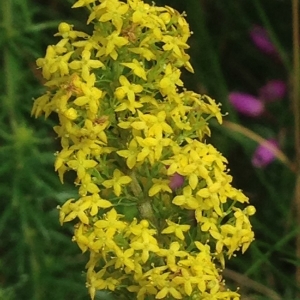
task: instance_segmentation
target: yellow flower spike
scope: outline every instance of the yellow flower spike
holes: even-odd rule
[[[159,7],[147,4],[140,0],[77,0],[72,7],[86,7],[90,12],[87,22],[92,26],[91,35],[75,30],[73,25],[63,22],[59,26],[55,36],[60,38],[57,44],[48,46],[45,57],[37,59],[37,66],[41,68],[47,91],[35,101],[32,111],[33,116],[57,114],[58,123],[53,129],[60,139],[62,150],[56,154],[55,167],[61,182],[65,173],[72,170],[78,175],[74,183],[81,198],[67,200],[60,210],[59,223],[72,221],[76,222],[73,239],[82,251],[91,254],[86,267],[88,289],[92,300],[99,290],[117,291],[126,297],[139,300],[149,299],[238,299],[238,294],[225,289],[225,284],[220,279],[220,274],[228,259],[240,251],[244,253],[254,238],[249,217],[255,213],[255,208],[247,206],[248,198],[239,190],[232,187],[232,177],[228,175],[227,161],[206,139],[211,133],[208,122],[213,117],[221,124],[222,116],[219,105],[210,97],[186,90],[181,79],[181,67],[194,72],[189,60],[187,39],[191,34],[184,15],[169,7]],[[170,184],[175,175],[183,179],[183,183],[174,191]],[[197,223],[185,224],[193,215]],[[180,216],[184,222],[174,222],[174,216]]]

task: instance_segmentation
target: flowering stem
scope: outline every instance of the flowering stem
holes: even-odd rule
[[[222,124],[222,115],[218,104],[211,98],[185,89],[179,67],[184,67],[189,71],[194,71],[184,50],[189,47],[186,42],[190,35],[189,26],[183,15],[169,7],[150,6],[141,0],[126,1],[104,0],[99,5],[89,6],[97,0],[85,1],[79,0],[72,7],[88,6],[91,11],[89,19],[94,25],[93,36],[74,30],[72,25],[64,22],[59,25],[57,36],[63,37],[57,44],[48,46],[45,57],[37,59],[37,65],[42,68],[43,78],[55,85],[35,101],[32,113],[36,117],[42,114],[48,115],[53,112],[58,113],[59,123],[54,129],[62,141],[62,150],[56,156],[55,167],[61,179],[66,171],[77,172],[76,184],[79,188],[79,199],[68,199],[60,209],[60,223],[77,220],[73,238],[83,252],[88,250],[91,254],[87,269],[87,284],[91,298],[95,299],[96,291],[106,289],[128,293],[135,293],[138,299],[205,299],[208,294],[220,299],[239,299],[236,291],[224,290],[214,257],[225,267],[225,257],[229,258],[238,250],[245,251],[255,237],[248,217],[256,212],[252,205],[243,210],[232,206],[231,212],[226,211],[226,220],[220,220],[224,213],[223,209],[236,202],[247,204],[249,199],[240,191],[231,186],[232,177],[227,174],[226,160],[212,145],[205,143],[205,137],[210,131],[206,120],[212,115]],[[119,207],[125,197],[134,198],[140,214],[129,223],[126,219],[126,208]],[[175,174],[182,177],[182,183],[175,196],[169,184]],[[193,227],[189,224],[192,214],[197,222]],[[208,231],[213,225],[213,235]],[[168,172],[161,166],[169,166]]]
[[[139,201],[138,205],[138,209],[142,219],[146,219],[150,221],[155,224],[155,218],[152,206],[150,202],[152,201],[147,197],[147,198],[141,201]],[[137,180],[135,172],[131,172],[130,176],[132,180],[131,185],[131,187],[133,195],[139,199],[142,197],[140,196],[144,194],[142,189],[140,185]]]
[[[240,125],[229,121],[223,121],[223,125],[227,128],[231,130],[239,133],[260,144],[264,144],[266,148],[272,152],[273,152],[274,156],[284,164],[293,172],[295,172],[295,167],[291,161],[288,158],[281,150],[276,147],[272,146],[271,144],[267,143],[267,140],[263,138],[262,137],[251,130]]]

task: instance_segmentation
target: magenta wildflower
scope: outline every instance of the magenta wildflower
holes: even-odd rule
[[[271,147],[275,150],[279,148],[278,142],[274,139],[270,139],[265,142],[259,145],[256,149],[252,157],[252,163],[254,167],[261,168],[265,167],[273,161],[275,160],[275,153],[271,149],[266,146],[267,145]]]
[[[277,51],[275,47],[271,41],[268,34],[267,30],[260,26],[256,25],[254,25],[250,31],[250,36],[253,42],[256,46],[258,49],[267,54],[276,54],[277,56]]]
[[[259,93],[259,98],[264,101],[270,102],[282,99],[285,96],[287,87],[285,82],[281,80],[270,80],[264,86],[260,88]]]
[[[229,101],[238,112],[247,116],[253,117],[257,117],[261,115],[263,113],[264,109],[264,104],[259,99],[252,95],[246,93],[236,92],[231,92],[229,95]]]
[[[174,173],[171,177],[171,182],[170,180],[169,186],[173,191],[177,189],[183,185],[184,181],[184,177],[181,175],[177,173]]]

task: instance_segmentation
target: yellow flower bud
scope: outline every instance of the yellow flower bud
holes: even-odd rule
[[[123,88],[121,87],[119,87],[119,89],[118,87],[114,93],[117,99],[120,100],[125,99],[123,98],[127,95],[126,94]]]
[[[58,30],[61,35],[65,35],[64,34],[69,32],[71,30],[71,26],[67,23],[65,22],[63,22],[59,24],[58,29]]]
[[[251,206],[246,207],[244,211],[246,215],[250,216],[255,214],[256,210],[254,206],[250,205]]]
[[[78,115],[77,116],[77,112],[74,108],[70,108],[64,112],[65,117],[66,117],[71,120],[75,120],[76,119]]]

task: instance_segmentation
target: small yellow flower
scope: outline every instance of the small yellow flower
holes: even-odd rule
[[[131,169],[136,165],[137,157],[140,151],[137,143],[135,139],[134,139],[130,141],[128,148],[128,150],[121,150],[117,151],[117,154],[122,157],[126,158],[126,163],[129,169]]]
[[[117,256],[113,261],[115,264],[115,269],[117,269],[122,268],[126,266],[131,271],[133,271],[135,267],[132,257],[134,253],[134,249],[131,248],[127,249],[124,251],[118,247],[117,247],[115,251],[116,256]]]
[[[82,179],[79,190],[79,194],[82,196],[86,196],[88,192],[89,193],[92,194],[96,194],[100,192],[100,190],[96,184],[92,182],[92,178],[91,178],[90,174],[86,173],[84,177]]]
[[[64,211],[67,207],[69,211],[69,212],[64,218],[62,221],[63,222],[67,222],[71,221],[77,217],[78,217],[81,222],[85,224],[89,224],[89,221],[86,210],[89,208],[89,203],[86,202],[81,199],[82,200],[78,200],[74,203],[70,201],[65,203],[62,208],[61,210]]]
[[[120,170],[116,169],[113,173],[113,178],[109,180],[106,180],[101,184],[107,188],[109,188],[113,187],[115,195],[119,197],[121,193],[121,189],[122,185],[125,185],[131,182],[133,180],[128,176],[123,176],[123,174]]]
[[[151,197],[162,191],[163,191],[167,192],[172,193],[172,191],[170,187],[169,186],[169,180],[159,179],[157,179],[153,178],[152,181],[154,183],[150,189],[149,188],[148,195]]]
[[[66,148],[61,151],[62,152],[56,153],[55,167],[55,171],[56,171],[60,168],[67,163],[70,158],[70,157],[74,150],[71,150],[67,148]]]
[[[115,94],[118,100],[123,100],[126,96],[130,102],[134,102],[135,100],[135,94],[143,91],[143,87],[140,85],[135,84],[131,84],[125,76],[121,75],[119,79],[121,86],[116,89]]]
[[[120,1],[110,1],[106,3],[105,2],[107,10],[104,14],[102,14],[99,20],[101,22],[106,22],[111,21],[117,30],[117,33],[120,33],[123,25],[123,15],[127,12],[129,8],[128,4],[123,3],[125,4],[118,2]],[[99,8],[100,8],[104,7],[103,3]]]
[[[163,37],[162,40],[165,44],[162,48],[166,51],[168,51],[172,50],[174,53],[176,57],[183,59],[183,50],[189,48],[189,46],[179,38],[168,35],[167,35]]]
[[[95,222],[94,226],[95,226],[98,228],[104,229],[109,232],[109,233],[112,237],[114,235],[116,231],[122,231],[126,226],[125,222],[121,221],[118,220],[122,217],[124,216],[117,214],[116,210],[113,208],[107,213],[105,215],[103,220],[99,220]]]
[[[126,38],[119,36],[119,33],[117,32],[113,32],[112,34],[107,37],[106,38],[105,55],[109,55],[115,60],[117,59],[118,55],[117,51],[115,50],[116,46],[120,48],[125,45],[128,44],[128,40]]]
[[[120,63],[123,65],[131,69],[132,70],[134,74],[143,79],[146,81],[147,81],[147,78],[146,73],[144,67],[140,64],[142,63],[138,62],[136,59],[132,59],[134,60],[130,63]]]
[[[142,250],[141,258],[143,263],[146,263],[149,258],[149,252],[153,252],[156,253],[160,250],[157,243],[156,239],[152,238],[148,236],[145,236],[140,240],[135,241],[129,245],[135,250]]]
[[[191,187],[189,186],[183,188],[183,195],[179,195],[174,198],[172,202],[174,204],[182,207],[188,209],[196,209],[198,208],[200,203],[199,202],[196,197],[193,196]]]
[[[89,6],[90,4],[95,2],[95,0],[78,0],[77,2],[73,4],[72,8],[76,8],[85,6]]]
[[[95,167],[98,163],[94,160],[87,159],[87,154],[82,151],[78,151],[75,157],[75,159],[71,160],[68,161],[67,165],[72,169],[76,170],[78,178],[81,179],[85,176],[86,172],[86,170],[91,168]]]
[[[191,272],[184,268],[180,268],[180,272],[178,273],[182,274],[179,276],[178,274],[173,280],[173,282],[177,285],[182,285],[184,286],[184,290],[186,294],[186,295],[190,296],[192,293],[194,289],[196,284],[199,282],[199,278],[196,277],[191,274]]]
[[[68,61],[70,58],[73,52],[69,52],[65,54],[62,57],[58,52],[57,54],[57,49],[53,46],[48,46],[45,58],[41,58],[37,59],[37,63],[36,61],[37,66],[42,67],[42,71],[44,79],[50,79],[53,73],[59,72],[60,76],[68,75],[69,73],[69,68]],[[61,52],[66,52],[67,50],[66,49]]]
[[[89,79],[90,73],[90,69],[96,69],[104,67],[104,64],[99,60],[95,60],[91,59],[91,57],[92,53],[88,50],[84,50],[81,55],[82,60],[73,60],[69,65],[70,68],[74,70],[78,70],[81,69],[81,75],[84,80],[88,81]]]
[[[83,93],[83,96],[77,97],[74,101],[73,103],[80,107],[83,106],[87,106],[90,111],[95,114],[97,113],[99,108],[101,96],[102,96],[102,91],[94,86],[95,82],[95,74],[91,74],[86,78],[87,82],[88,83],[82,83],[81,85],[81,89]]]
[[[181,248],[180,244],[177,242],[172,242],[169,247],[169,249],[160,249],[160,251],[158,253],[159,256],[166,257],[168,267],[172,270],[176,270],[177,268],[177,258],[180,258],[188,256],[188,253],[179,249]]]
[[[170,295],[176,299],[182,299],[182,294],[175,288],[177,287],[175,283],[167,283],[157,294],[155,298],[156,299],[163,299],[170,294]]]
[[[141,112],[139,112],[139,118],[144,122],[147,127],[147,130],[144,130],[147,137],[155,137],[159,139],[163,137],[163,133],[172,134],[173,132],[172,128],[166,121],[166,113],[165,111],[161,111],[159,112],[158,112],[157,116],[149,114],[144,114]]]
[[[163,230],[162,233],[163,234],[169,234],[174,233],[178,239],[179,238],[180,240],[184,240],[184,236],[183,232],[184,232],[189,230],[191,226],[189,225],[184,225],[175,223],[169,220],[166,220],[168,227]]]
[[[168,64],[165,70],[165,74],[164,77],[160,80],[159,85],[159,86],[161,90],[164,95],[171,94],[176,92],[176,85],[181,86],[183,86],[183,82],[180,80],[180,76],[181,74],[180,70],[176,68],[174,69],[171,64]]]
[[[90,209],[90,214],[91,216],[95,216],[98,213],[99,209],[108,208],[112,206],[112,203],[109,201],[101,198],[99,194],[100,193],[94,193],[94,194],[86,196],[81,197],[82,200],[87,204]]]

